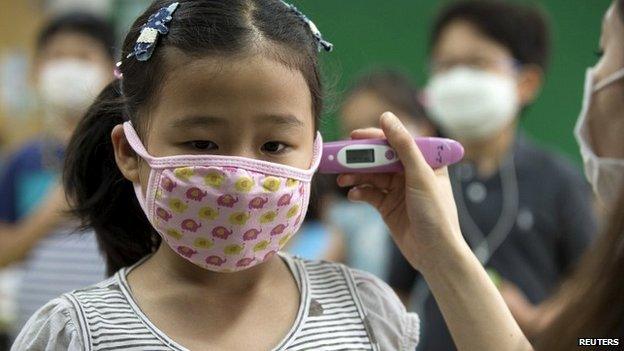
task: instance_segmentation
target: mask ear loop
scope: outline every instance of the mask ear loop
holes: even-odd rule
[[[624,78],[624,68],[621,68],[606,78],[599,82],[598,81],[593,89],[594,93],[599,91],[606,87],[623,78]]]
[[[136,132],[133,127],[131,122],[123,122],[123,127],[125,136],[132,149],[142,158],[149,164],[153,157],[149,155]],[[133,183],[133,187],[138,201],[145,214],[149,217],[149,207],[147,203],[147,198],[143,191],[140,183]],[[152,176],[154,172],[150,172],[150,179]]]
[[[151,163],[154,159],[146,150],[138,135],[133,127],[131,122],[128,121],[123,123],[124,132],[127,140],[132,148],[137,154],[151,165]]]

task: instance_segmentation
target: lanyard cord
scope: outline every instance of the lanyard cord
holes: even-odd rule
[[[473,251],[481,263],[486,266],[494,253],[507,238],[511,232],[513,228],[517,218],[519,207],[519,193],[517,177],[513,153],[511,153],[504,162],[500,170],[501,184],[503,192],[502,197],[502,208],[501,213],[494,227],[487,236],[483,232],[478,226],[469,212],[465,199],[457,171],[455,173],[456,176],[452,184],[456,190],[458,211],[460,216],[461,222],[465,227],[463,231],[466,238],[470,241],[473,246]]]
[[[484,267],[489,261],[495,252],[507,238],[511,232],[515,224],[519,209],[519,187],[517,177],[514,155],[512,150],[500,169],[501,184],[502,190],[502,208],[501,213],[494,227],[486,237],[483,232],[478,226],[468,211],[462,188],[458,168],[454,172],[455,177],[451,180],[451,184],[456,195],[456,203],[461,223],[466,227],[462,231],[467,238],[474,243],[473,252]],[[424,279],[419,279],[412,290],[411,300],[415,310],[423,321],[425,320],[425,304],[430,295],[430,291]]]

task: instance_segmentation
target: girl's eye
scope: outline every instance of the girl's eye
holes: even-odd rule
[[[218,149],[218,147],[214,142],[207,140],[195,140],[197,141],[192,141],[188,143],[192,148],[205,151],[206,150],[214,150]]]
[[[286,147],[286,145],[282,143],[275,141],[271,141],[266,143],[262,146],[262,151],[269,153],[279,153],[283,151]]]
[[[599,49],[595,51],[595,56],[596,54],[597,58],[601,58],[604,54],[604,50],[603,49]]]

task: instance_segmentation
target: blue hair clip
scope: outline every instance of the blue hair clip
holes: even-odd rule
[[[147,23],[142,26],[140,34],[135,44],[133,52],[126,57],[128,58],[135,56],[138,61],[146,61],[150,59],[154,51],[156,42],[158,38],[158,34],[164,35],[168,33],[169,29],[166,24],[172,20],[172,15],[178,7],[179,3],[175,2],[168,6],[160,9],[149,17]]]
[[[318,51],[324,50],[330,53],[333,49],[333,44],[323,39],[321,33],[315,24],[304,14],[300,11],[293,5],[289,4],[282,0],[282,3],[288,7],[292,11],[308,26],[311,32],[317,41],[317,45]]]

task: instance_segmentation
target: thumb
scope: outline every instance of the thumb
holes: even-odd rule
[[[416,143],[413,136],[408,131],[398,118],[392,112],[384,112],[381,117],[381,127],[390,145],[396,152],[404,167],[406,175],[411,176],[416,174],[420,174],[422,170],[427,170],[431,171]]]

